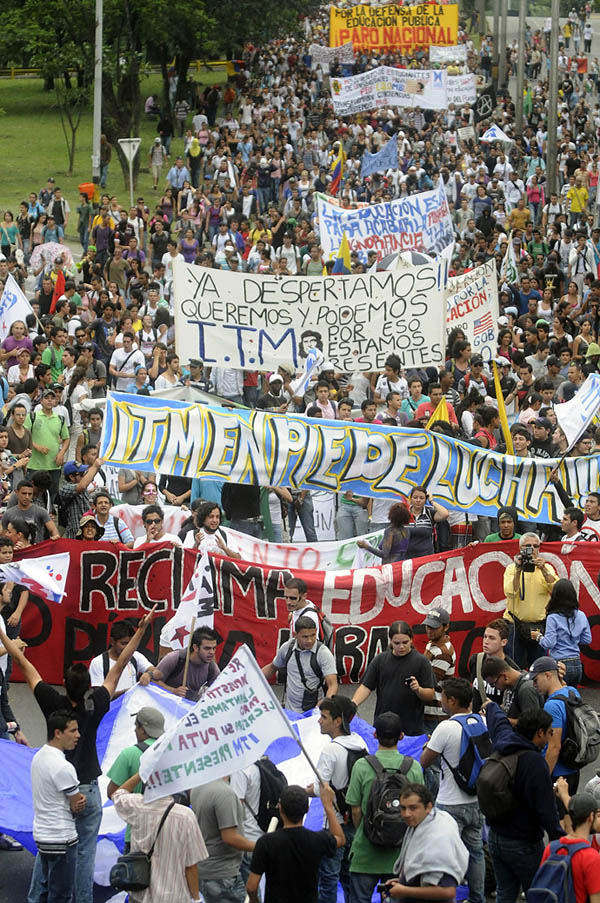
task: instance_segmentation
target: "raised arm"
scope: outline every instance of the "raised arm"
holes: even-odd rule
[[[43,679],[35,667],[26,658],[17,641],[8,638],[4,631],[0,628],[0,643],[3,645],[7,652],[19,666],[32,692]]]
[[[131,638],[106,676],[103,685],[108,691],[111,697],[113,697],[119,680],[124,669],[137,649],[146,630],[151,621],[157,607],[155,604],[152,609],[142,617],[134,634]]]

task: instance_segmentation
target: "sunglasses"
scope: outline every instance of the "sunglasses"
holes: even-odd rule
[[[155,524],[159,524],[162,522],[160,518],[156,517],[158,518],[148,518],[143,522],[147,525]]]

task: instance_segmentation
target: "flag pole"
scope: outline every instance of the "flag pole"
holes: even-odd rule
[[[256,675],[270,696],[276,710],[286,725],[292,738],[296,741],[307,760],[316,777],[320,784],[325,783],[319,773],[316,766],[313,761],[298,734],[295,730],[286,713],[259,666],[254,654],[250,653],[249,658]]]
[[[182,682],[182,686],[187,686],[187,678],[188,674],[192,643],[193,634],[195,628],[196,616],[193,616],[191,623],[191,627],[187,650],[186,655]]]

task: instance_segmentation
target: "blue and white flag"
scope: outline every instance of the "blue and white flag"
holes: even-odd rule
[[[398,169],[398,161],[397,135],[394,135],[384,146],[379,152],[372,154],[367,151],[364,152],[361,165],[361,178],[365,178],[373,173],[380,172],[384,172],[389,169]]]
[[[29,314],[33,314],[33,310],[28,300],[13,276],[9,273],[0,300],[0,343],[9,335],[11,325],[18,320],[25,322],[26,318]]]
[[[507,145],[511,145],[515,142],[498,126],[493,124],[480,138],[480,141],[486,143],[492,143],[497,141]]]
[[[571,400],[554,406],[554,410],[558,424],[565,435],[568,443],[568,452],[579,439],[582,434],[592,422],[600,406],[600,373],[591,373],[587,378]]]

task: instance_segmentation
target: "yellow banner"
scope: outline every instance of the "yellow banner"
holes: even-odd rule
[[[431,45],[441,46],[456,45],[458,33],[458,4],[425,3],[414,6],[401,6],[394,4],[374,7],[364,4],[342,9],[332,6],[330,10],[330,47],[337,47],[351,40],[354,50],[380,48],[410,50]]]

